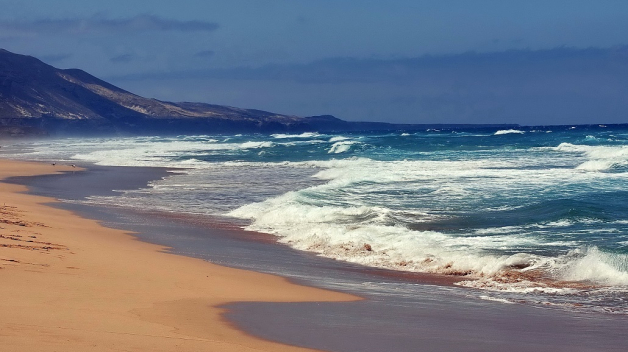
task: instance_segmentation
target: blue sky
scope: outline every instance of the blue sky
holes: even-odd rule
[[[295,115],[332,114],[344,119],[417,123],[510,123],[533,124],[628,123],[628,67],[628,1],[437,1],[301,0],[155,1],[110,0],[103,2],[68,0],[44,1],[0,1],[0,47],[18,53],[33,55],[59,68],[79,68],[143,96],[172,101],[197,101],[260,109]]]

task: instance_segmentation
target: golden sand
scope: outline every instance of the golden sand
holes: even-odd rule
[[[48,206],[52,199],[24,194],[26,187],[0,182],[0,351],[305,351],[309,349],[289,346],[256,338],[236,329],[222,318],[224,311],[219,306],[230,302],[253,301],[277,302],[348,301],[359,299],[350,295],[297,285],[280,277],[218,266],[201,260],[165,253],[163,247],[138,241],[127,232],[103,227],[96,221],[82,218],[68,211]],[[0,160],[0,180],[13,176],[24,176],[78,170],[67,166]]]

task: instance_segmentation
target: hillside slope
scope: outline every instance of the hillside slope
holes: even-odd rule
[[[110,84],[78,69],[58,69],[30,56],[15,54],[0,48],[0,125],[33,127],[60,132],[64,129],[70,131],[89,130],[93,132],[122,131],[137,132],[143,129],[147,131],[167,129],[180,129],[184,131],[197,128],[224,130],[240,129],[249,130],[276,130],[307,129],[306,119],[295,116],[291,116],[262,111],[199,103],[174,103],[141,97]]]

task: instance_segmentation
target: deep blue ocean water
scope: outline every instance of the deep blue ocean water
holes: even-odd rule
[[[307,133],[299,134],[63,139],[22,142],[1,148],[3,154],[21,158],[71,163],[90,162],[103,165],[172,167],[183,169],[142,189],[121,192],[115,197],[90,197],[85,202],[153,210],[223,216],[245,222],[249,229],[276,235],[280,241],[300,250],[313,251],[323,256],[375,267],[461,276],[461,285],[481,290],[487,299],[582,307],[621,313],[628,311],[628,126],[553,126],[506,130],[488,129],[375,132],[332,134]]]

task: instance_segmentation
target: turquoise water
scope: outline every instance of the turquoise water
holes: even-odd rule
[[[490,299],[509,301],[527,300],[545,304],[588,306],[614,312],[627,312],[628,265],[628,126],[556,126],[501,130],[457,130],[399,131],[388,133],[299,134],[65,139],[23,143],[3,148],[3,152],[24,158],[65,162],[92,162],[103,165],[178,167],[185,170],[138,190],[121,192],[116,197],[92,197],[85,202],[137,208],[223,216],[245,222],[249,229],[274,234],[281,243],[328,257],[374,267],[461,276],[460,285],[478,289]]]

